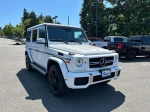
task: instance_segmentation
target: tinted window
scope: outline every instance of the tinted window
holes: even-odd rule
[[[129,40],[126,38],[114,38],[114,42],[127,42]]]
[[[104,41],[109,42],[111,42],[111,37],[106,37],[104,40]]]
[[[32,35],[32,42],[35,42],[37,38],[37,30],[33,30]]]
[[[107,38],[108,42],[111,42],[111,37],[109,37]]]
[[[45,38],[45,27],[41,27],[39,30],[39,38]]]
[[[26,42],[30,42],[31,35],[31,31],[27,31]]]
[[[114,42],[122,42],[122,38],[114,38]]]
[[[83,30],[82,29],[74,28],[62,27],[58,27],[48,26],[48,37],[50,41],[59,41],[57,40],[62,41],[70,41],[70,40],[74,41],[87,42],[87,39],[85,34]]]
[[[143,43],[148,44],[150,44],[150,37],[146,36],[148,37],[143,37]]]
[[[129,41],[132,42],[141,42],[141,36],[136,36],[138,37],[129,37]]]

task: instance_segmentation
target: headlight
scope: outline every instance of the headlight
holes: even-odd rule
[[[81,67],[83,63],[83,60],[80,58],[78,58],[75,63],[77,67]]]

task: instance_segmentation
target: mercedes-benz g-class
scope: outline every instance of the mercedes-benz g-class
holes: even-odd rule
[[[27,29],[26,46],[25,54],[26,58],[26,66],[28,70],[36,69],[46,76],[46,74],[48,75],[48,79],[52,93],[56,96],[62,95],[63,94],[70,88],[75,89],[79,89],[86,88],[91,85],[103,82],[104,83],[106,83],[113,79],[117,79],[120,75],[120,71],[121,69],[118,65],[118,54],[108,50],[90,45],[88,41],[87,37],[83,29],[81,28],[69,26],[58,25],[56,24],[45,23],[31,27]]]

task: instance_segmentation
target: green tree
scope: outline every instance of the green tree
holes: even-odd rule
[[[24,36],[26,36],[27,28],[31,27],[31,19],[27,19],[23,22],[25,33],[24,31]]]
[[[98,11],[97,16],[98,20],[97,18],[98,32],[98,37],[102,37],[106,35],[107,34],[107,30],[109,25],[108,23],[108,19],[107,19],[109,15],[107,14],[104,3],[102,1],[98,2],[95,1],[97,0],[84,0],[82,6],[82,8],[80,14],[80,23],[82,27],[83,27],[86,32],[88,36],[96,36],[96,3],[97,5],[97,9]]]
[[[38,20],[39,22],[37,23],[41,24],[44,23],[44,20],[40,19]]]
[[[43,20],[44,16],[43,18],[42,12],[38,17],[39,20]]]
[[[7,26],[6,24],[3,30],[5,35],[8,36],[14,36],[14,28],[11,24],[10,22]]]
[[[15,29],[14,27],[14,32],[15,36],[20,37],[18,38],[23,38],[25,30],[24,29],[24,25],[20,24],[21,25],[16,25]]]
[[[30,24],[30,26],[33,26],[38,24],[38,20],[37,16],[34,11],[31,11],[29,18],[31,19]]]
[[[84,0],[82,6],[82,8],[80,14],[80,23],[81,25],[87,33],[88,36],[95,36],[96,32],[95,30],[96,24],[96,12],[95,14],[96,6],[95,8],[96,1],[98,1],[100,2],[97,2],[98,8],[98,35],[99,37],[103,37],[109,35],[122,35],[127,36],[139,34],[142,35],[149,35],[150,33],[150,7],[150,0]],[[104,4],[106,3],[109,3],[109,5]]]
[[[4,36],[4,33],[1,27],[0,28],[0,36]]]
[[[24,8],[23,12],[22,23],[27,19],[29,18],[29,12],[26,12],[28,11]]]
[[[61,24],[58,20],[56,23],[57,24]]]
[[[44,17],[44,22],[49,23],[53,23],[53,18],[52,20],[51,16],[48,15]]]
[[[115,32],[119,34],[127,36],[139,34],[141,35],[145,35],[145,34],[149,35],[150,31],[150,23],[148,22],[150,19],[150,11],[149,6],[150,8],[150,0],[106,0],[113,6],[110,8],[113,12],[112,16],[114,17],[113,25],[114,23],[116,26]]]

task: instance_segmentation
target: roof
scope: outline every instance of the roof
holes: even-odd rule
[[[80,28],[81,30],[81,27],[70,26],[66,25],[57,24],[51,23],[41,23],[43,24],[39,24],[32,27],[28,28],[28,30],[31,29],[33,29],[37,27],[44,26],[42,25],[53,26],[63,27],[74,28]]]

